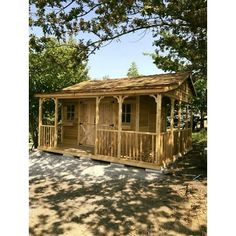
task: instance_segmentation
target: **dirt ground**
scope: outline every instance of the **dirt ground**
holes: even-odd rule
[[[199,153],[203,148],[195,145],[193,151],[178,160],[171,168],[169,173],[164,174],[148,172],[140,168],[115,166],[108,163],[50,154],[43,154],[31,153],[29,161],[29,178],[30,188],[29,205],[30,209],[29,230],[31,236],[55,236],[59,235],[70,236],[85,236],[94,235],[98,236],[143,235],[167,236],[176,235],[206,235],[207,215],[207,180],[205,159]]]

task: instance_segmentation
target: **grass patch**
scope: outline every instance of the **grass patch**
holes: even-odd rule
[[[203,130],[197,132],[193,132],[192,135],[193,142],[195,142],[201,144],[207,143],[207,131],[205,129],[201,129]]]

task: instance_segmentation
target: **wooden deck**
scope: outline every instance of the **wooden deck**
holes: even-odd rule
[[[161,170],[161,167],[152,163],[148,163],[140,161],[131,160],[120,158],[113,157],[101,155],[94,155],[94,148],[92,147],[81,146],[77,147],[59,146],[55,148],[40,147],[37,149],[47,152],[60,154],[72,156],[77,157],[86,157],[95,160],[99,160],[108,162],[113,163],[123,164],[125,165],[143,168],[158,170]]]

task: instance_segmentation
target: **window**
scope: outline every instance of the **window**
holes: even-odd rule
[[[74,120],[75,116],[75,105],[67,105],[67,120],[71,120],[70,121]]]
[[[131,104],[123,104],[122,107],[122,123],[131,123]]]

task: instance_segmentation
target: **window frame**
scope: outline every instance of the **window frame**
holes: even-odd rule
[[[66,107],[66,121],[71,121],[71,122],[75,120],[75,114],[76,108],[75,104],[67,104]]]
[[[124,124],[131,125],[132,105],[131,103],[123,103],[122,106],[122,115],[121,120],[122,118],[122,124]],[[129,110],[128,108],[129,105]]]

